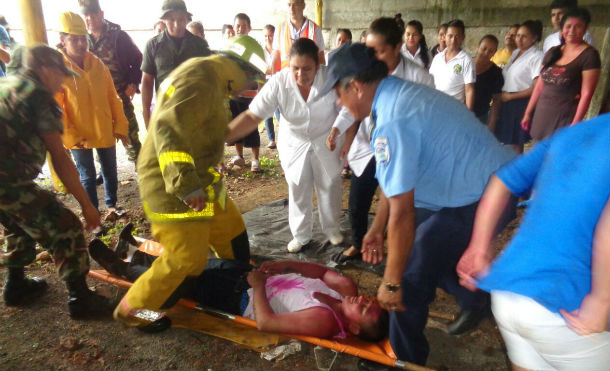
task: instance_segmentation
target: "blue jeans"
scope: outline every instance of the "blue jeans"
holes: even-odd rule
[[[275,132],[274,128],[273,117],[269,118],[265,120],[265,125],[268,138],[269,141],[271,142],[275,141]],[[279,123],[279,110],[276,110],[274,114]]]
[[[101,166],[101,171],[104,182],[105,196],[104,200],[107,207],[116,207],[117,199],[117,191],[118,185],[116,151],[114,146],[107,148],[96,148]],[[92,149],[72,149],[71,152],[75,161],[79,174],[81,183],[88,195],[93,205],[98,209],[98,200],[96,188],[96,173]]]

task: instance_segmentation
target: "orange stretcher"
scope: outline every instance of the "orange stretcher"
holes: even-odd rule
[[[295,335],[285,335],[288,337],[372,361],[389,366],[414,371],[429,371],[433,369],[396,359],[388,338],[376,343],[364,341],[350,334],[344,339],[326,339],[309,336]],[[180,299],[177,306],[166,313],[172,318],[174,327],[187,328],[204,332],[211,335],[221,337],[232,341],[231,337],[216,334],[213,330],[199,328],[191,321],[174,323],[173,313],[177,317],[196,315],[204,321],[208,318],[220,318],[231,321],[239,325],[244,326],[250,331],[256,331],[256,322],[251,319],[201,306],[192,300]],[[132,283],[122,278],[115,276],[104,270],[90,270],[89,276],[96,279],[124,288],[130,288]],[[136,237],[140,243],[139,250],[151,255],[158,256],[163,252],[163,247],[157,242]],[[271,334],[262,341],[276,344],[283,340],[283,336]],[[257,350],[257,342],[239,342],[252,350]],[[202,313],[209,317],[201,317]],[[185,310],[190,311],[185,314]],[[223,330],[227,325],[223,325]]]

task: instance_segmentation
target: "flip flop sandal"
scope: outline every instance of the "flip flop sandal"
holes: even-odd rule
[[[332,261],[333,261],[338,264],[342,265],[352,260],[362,259],[362,255],[360,251],[358,253],[351,256],[344,255],[343,252],[347,250],[343,250],[332,257]]]

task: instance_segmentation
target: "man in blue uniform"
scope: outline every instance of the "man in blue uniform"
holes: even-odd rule
[[[423,332],[428,316],[428,306],[434,300],[436,287],[441,287],[456,297],[461,309],[460,317],[448,327],[451,334],[459,334],[476,326],[488,306],[488,296],[480,292],[471,292],[460,286],[455,267],[470,239],[476,207],[491,174],[516,155],[509,148],[503,147],[463,104],[444,94],[428,87],[388,76],[386,65],[374,58],[374,51],[360,44],[341,47],[330,62],[328,83],[322,93],[335,89],[341,102],[357,121],[371,115],[370,139],[376,162],[376,176],[383,192],[375,220],[363,241],[363,260],[376,263],[382,260],[384,234],[387,228],[388,250],[387,262],[382,283],[378,291],[378,299],[383,307],[392,311],[390,317],[390,339],[394,351],[401,360],[425,364],[430,348]]]

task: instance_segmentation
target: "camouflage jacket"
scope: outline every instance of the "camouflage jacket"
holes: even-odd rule
[[[104,29],[99,38],[95,38],[89,33],[88,40],[89,50],[95,55],[103,61],[110,71],[116,89],[119,94],[122,93],[128,84],[133,84],[137,87],[140,83],[142,74],[140,67],[142,63],[142,54],[127,33],[121,30],[120,26],[104,19]]]
[[[26,70],[21,74],[0,79],[0,184],[5,183],[15,184],[31,182],[40,172],[45,160],[46,148],[42,134],[56,132],[61,133],[63,129],[62,112],[52,95],[41,82],[38,76],[32,70]]]

